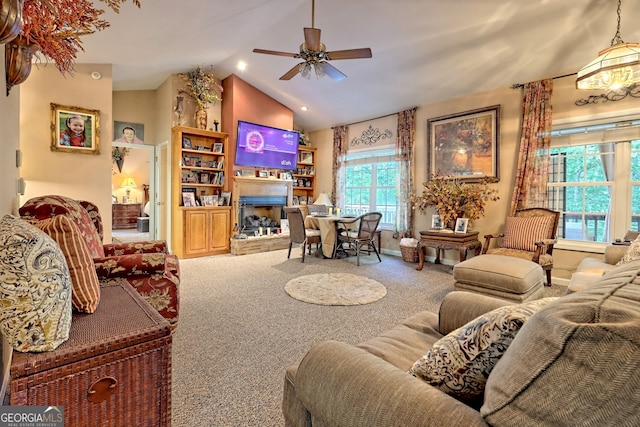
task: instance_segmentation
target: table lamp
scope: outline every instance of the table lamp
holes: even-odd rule
[[[121,188],[124,188],[126,191],[126,195],[127,199],[129,199],[131,190],[133,188],[137,188],[137,185],[133,179],[134,178],[129,177],[124,179],[121,185]]]
[[[312,203],[315,205],[324,205],[329,207],[333,205],[328,195],[324,192],[319,194],[318,198]]]

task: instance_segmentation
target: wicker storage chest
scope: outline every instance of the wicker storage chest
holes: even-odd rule
[[[74,313],[69,339],[54,351],[42,353],[22,353],[14,352],[11,366],[10,405],[64,406],[64,426],[170,426],[171,419],[171,336],[169,323],[161,316],[125,281],[115,285],[102,287],[99,308],[92,314]]]

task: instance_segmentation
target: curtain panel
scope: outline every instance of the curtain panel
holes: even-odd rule
[[[342,206],[343,204],[341,199],[344,194],[344,189],[345,181],[344,177],[348,145],[348,126],[338,126],[334,128],[333,137],[332,182],[332,190],[331,199],[334,206]]]
[[[414,190],[413,182],[414,170],[413,154],[414,148],[415,124],[415,118],[416,108],[398,112],[397,138],[396,145],[396,156],[400,163],[399,170],[399,174],[396,187],[397,191],[396,207],[397,213],[395,227],[398,238],[413,236],[414,216],[414,211],[410,203],[410,195]]]
[[[512,216],[518,210],[534,207],[548,207],[547,186],[548,176],[550,139],[552,119],[552,111],[551,100],[553,88],[552,78],[529,83],[524,86],[524,92],[522,112],[522,125],[517,174],[515,180],[510,212]]]

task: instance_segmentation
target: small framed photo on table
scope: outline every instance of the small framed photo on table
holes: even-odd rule
[[[431,228],[434,229],[442,229],[442,223],[441,218],[439,214],[433,214],[432,217],[432,221]]]
[[[463,234],[467,232],[469,218],[458,218],[456,221],[455,229],[455,233],[461,233]]]

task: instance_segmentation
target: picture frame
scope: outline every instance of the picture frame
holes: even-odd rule
[[[182,192],[183,204],[184,207],[195,207],[197,206],[195,198],[195,193],[191,192]]]
[[[496,183],[499,179],[500,106],[494,105],[489,107],[433,118],[427,120],[428,156],[428,167],[429,175],[437,174],[467,181],[479,180],[485,178],[493,178]]]
[[[121,142],[135,144],[144,144],[144,125],[142,124],[126,122],[114,121],[114,131],[113,135],[114,139],[114,142]]]
[[[287,219],[281,219],[280,222],[280,228],[282,233],[288,233],[289,231],[289,220]]]
[[[443,228],[442,226],[442,222],[441,218],[439,214],[433,214],[432,217],[431,227],[432,229],[436,229],[438,230]]]
[[[260,170],[258,174],[259,177],[262,178],[268,178],[269,176],[269,172],[266,170]]]
[[[202,195],[202,200],[203,206],[214,206],[213,196],[211,195],[204,195],[203,197]]]
[[[97,155],[100,154],[100,114],[99,110],[92,110],[74,106],[67,106],[51,103],[51,127],[52,137],[50,150],[54,151]]]
[[[299,200],[298,196],[293,196],[292,199],[292,205],[295,206],[299,205]]]
[[[183,136],[182,139],[182,148],[185,149],[193,149],[192,143],[190,138],[186,136]]]
[[[222,154],[223,152],[223,143],[219,143],[217,142],[213,144],[212,148],[212,152],[218,154]]]
[[[307,151],[300,151],[299,154],[299,163],[306,164],[313,164],[313,152]]]
[[[230,206],[231,204],[231,192],[222,192],[219,199],[219,205],[222,206]]]
[[[469,218],[457,218],[454,231],[455,233],[466,234],[467,232]]]

